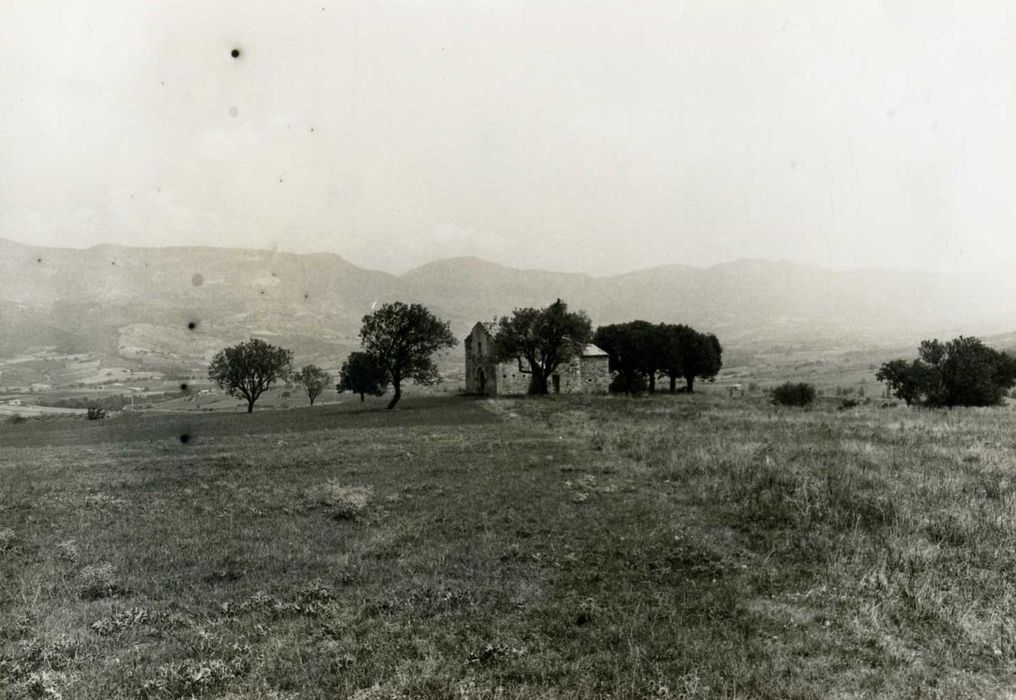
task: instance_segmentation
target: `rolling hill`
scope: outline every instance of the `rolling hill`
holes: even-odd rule
[[[1016,296],[1007,275],[959,277],[881,269],[838,271],[786,262],[743,260],[702,268],[673,264],[610,277],[514,269],[473,258],[453,258],[430,263],[399,276],[361,268],[334,254],[299,255],[269,251],[207,248],[137,248],[102,246],[83,250],[33,247],[0,238],[0,356],[12,356],[38,346],[56,346],[66,352],[92,352],[149,367],[186,367],[203,363],[218,346],[254,335],[276,339],[297,351],[297,358],[332,363],[356,344],[360,318],[379,302],[397,300],[422,302],[451,323],[457,335],[463,335],[474,321],[508,313],[517,306],[544,305],[559,297],[588,312],[596,324],[640,318],[657,321],[679,321],[716,332],[730,348],[792,343],[839,346],[907,343],[927,335],[1000,333],[1016,327]]]

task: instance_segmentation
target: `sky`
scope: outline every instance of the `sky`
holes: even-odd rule
[[[336,253],[357,264],[398,273],[435,259],[468,254],[516,267],[608,274],[663,264],[707,265],[747,257],[789,260],[838,268],[874,266],[965,272],[1016,260],[1016,95],[1016,5],[1010,1],[854,0],[846,4],[805,0],[609,0],[378,0],[351,2],[176,0],[172,2],[35,0],[0,2],[0,237],[46,246],[206,245]]]

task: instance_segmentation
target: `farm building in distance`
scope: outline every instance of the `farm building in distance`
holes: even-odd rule
[[[465,340],[466,391],[471,394],[496,395],[525,394],[529,389],[531,374],[523,362],[515,361],[495,363],[491,359],[492,337],[490,329],[485,323],[477,322]],[[612,379],[607,354],[595,345],[587,345],[581,355],[564,364],[550,377],[548,388],[551,393],[606,393]]]

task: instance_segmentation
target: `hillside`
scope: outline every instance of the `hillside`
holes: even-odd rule
[[[476,320],[493,318],[518,306],[543,305],[559,297],[588,312],[596,324],[635,319],[685,322],[717,332],[730,348],[798,344],[839,346],[906,343],[930,334],[1006,332],[1016,326],[1011,282],[1001,271],[993,278],[962,279],[930,274],[874,269],[841,272],[783,262],[744,260],[704,268],[670,265],[609,277],[514,269],[470,257],[433,262],[398,276],[362,268],[332,254],[297,255],[270,251],[205,248],[136,248],[101,246],[85,250],[32,247],[0,239],[0,354],[9,358],[39,346],[55,346],[65,352],[92,352],[139,366],[191,366],[203,363],[216,347],[253,335],[277,338],[296,350],[298,358],[332,363],[355,345],[360,319],[374,304],[388,300],[420,301],[451,322],[459,336]]]

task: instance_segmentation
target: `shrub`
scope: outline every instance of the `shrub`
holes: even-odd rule
[[[99,565],[84,567],[78,575],[78,593],[80,598],[86,600],[95,600],[122,594],[126,590],[117,583],[115,567],[108,563],[103,563]]]
[[[16,538],[14,531],[8,528],[0,529],[0,552],[14,549],[14,545]]]
[[[816,390],[813,385],[806,383],[797,383],[787,382],[778,386],[771,390],[771,402],[777,405],[804,407],[810,405],[814,401],[816,394]]]
[[[87,410],[86,416],[88,420],[98,420],[106,418],[106,410],[98,406],[89,406]]]
[[[838,410],[846,410],[854,408],[861,404],[860,402],[854,399],[843,399],[839,405]]]
[[[307,498],[315,505],[322,506],[330,510],[337,519],[355,519],[365,512],[373,493],[370,488],[355,486],[345,486],[334,480],[330,480],[308,491]]]
[[[18,414],[14,414],[7,419],[6,423],[13,425],[21,424],[27,422],[27,418]]]

